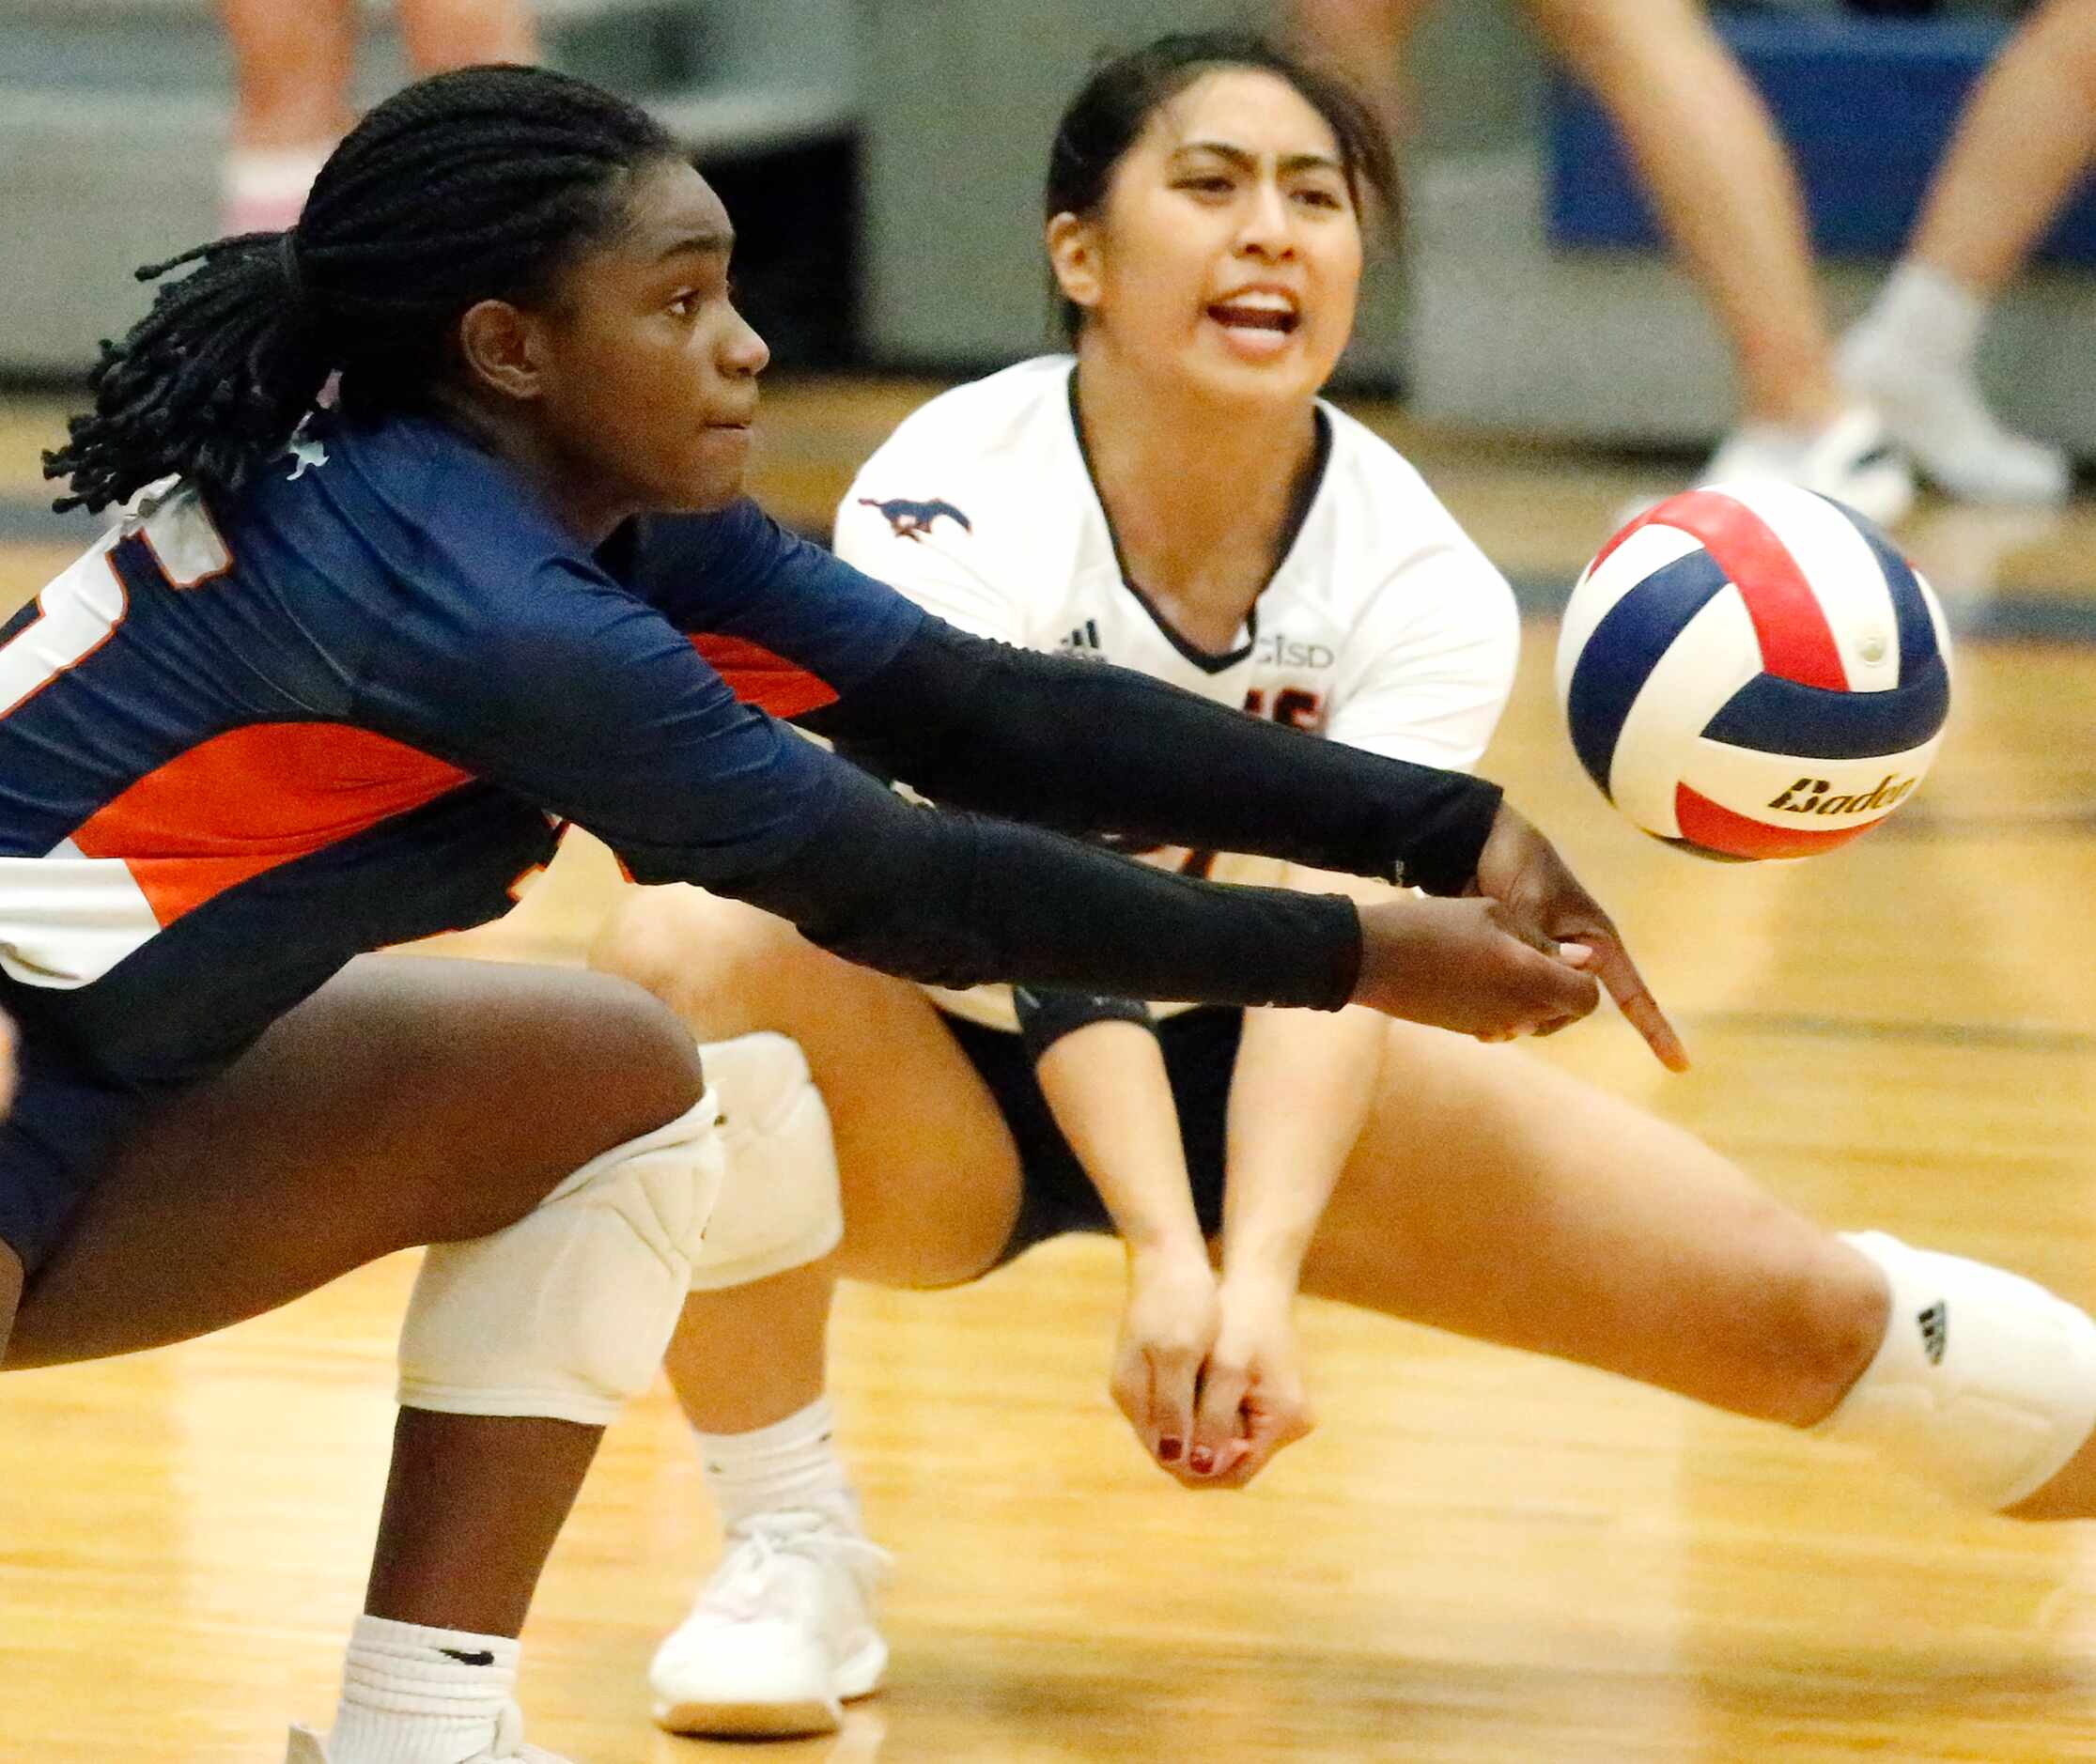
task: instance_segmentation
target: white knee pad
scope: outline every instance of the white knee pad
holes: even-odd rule
[[[2073,1456],[2096,1427],[2096,1325],[2085,1313],[2027,1279],[1963,1258],[1914,1249],[1881,1232],[1845,1234],[1843,1239],[1882,1268],[1891,1289],[1891,1308],[1886,1338],[1866,1371],[1818,1431],[1828,1437],[1867,1445],[1961,1502],[1994,1511],[2013,1506],[2043,1487]]]
[[[722,1185],[723,1164],[715,1091],[710,1086],[697,1105],[671,1123],[599,1155],[567,1178],[532,1214],[494,1234],[429,1248],[416,1284],[400,1339],[399,1400],[402,1405],[455,1414],[550,1417],[601,1427],[652,1381],[680,1313],[695,1257]]]
[[[691,1287],[702,1292],[739,1286],[814,1261],[836,1247],[844,1230],[838,1170],[828,1112],[799,1044],[780,1033],[763,1031],[701,1046],[708,1085],[720,1098],[727,1175],[702,1250],[693,1266]]]

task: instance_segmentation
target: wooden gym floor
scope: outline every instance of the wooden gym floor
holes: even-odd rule
[[[1103,1387],[1119,1275],[1110,1245],[1054,1244],[972,1290],[923,1296],[846,1290],[835,1330],[835,1391],[875,1535],[900,1557],[887,1606],[893,1688],[852,1711],[839,1738],[742,1749],[668,1740],[647,1725],[642,1669],[717,1547],[692,1454],[660,1387],[615,1427],[546,1580],[529,1632],[523,1688],[534,1740],[587,1764],[748,1757],[788,1761],[1439,1760],[1453,1764],[2096,1758],[2096,1526],[2033,1528],[1958,1514],[1856,1458],[1584,1372],[1326,1308],[1303,1320],[1322,1428],[1241,1496],[1195,1498],[1144,1466]],[[1919,799],[1858,847],[1802,865],[1705,867],[1643,840],[1607,812],[1573,763],[1549,696],[1550,609],[1626,497],[1657,473],[1494,437],[1441,437],[1373,410],[1529,598],[1527,668],[1488,766],[1556,836],[1618,916],[1699,1058],[1692,1075],[1666,1078],[1616,1020],[1598,1019],[1542,1052],[1701,1132],[1813,1215],[2003,1261],[2096,1306],[2096,503],[2048,516],[1926,507],[1901,534],[1949,604],[1962,635],[1955,731]],[[390,1427],[391,1345],[413,1263],[396,1258],[275,1315],[172,1353],[8,1380],[0,1411],[0,1761],[242,1764],[280,1757],[286,1720],[330,1718],[341,1637],[358,1607]],[[759,490],[786,518],[819,528],[857,461],[929,387],[804,381],[770,394]],[[35,450],[54,434],[54,405],[0,408],[0,606],[34,592],[72,550],[77,531],[36,515]],[[579,841],[509,922],[450,943],[458,954],[573,962],[616,882],[601,851]]]

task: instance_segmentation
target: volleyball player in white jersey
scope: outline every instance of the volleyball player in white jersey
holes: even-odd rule
[[[1129,1270],[1112,1389],[1148,1453],[1189,1486],[1241,1486],[1311,1423],[1290,1310],[1298,1291],[1615,1371],[1742,1414],[1867,1441],[1964,1499],[2044,1517],[2096,1509],[2096,1326],[2042,1290],[1979,1264],[1817,1229],[1687,1135],[1513,1051],[1367,1014],[1172,1008],[1010,992],[935,993],[833,960],[778,921],[686,888],[636,892],[607,928],[597,959],[673,1001],[704,1038],[733,1135],[746,1116],[741,1215],[716,1231],[669,1362],[730,1534],[726,1559],[651,1669],[658,1721],[681,1732],[784,1732],[831,1726],[839,1700],[874,1690],[886,1662],[870,1592],[881,1554],[862,1533],[823,1399],[825,1316],[838,1275],[920,1287],[968,1281],[1059,1230],[1118,1230]],[[1507,586],[1398,454],[1315,396],[1349,334],[1362,257],[1362,201],[1390,189],[1389,151],[1350,96],[1251,39],[1182,37],[1104,66],[1064,115],[1048,177],[1047,248],[1070,316],[1076,356],[1030,362],[933,400],[876,453],[839,511],[839,550],[955,623],[1010,642],[1106,657],[1334,740],[1449,767],[1478,758],[1509,689],[1519,634]],[[1232,859],[1164,851],[1155,860],[1214,874],[1245,874]],[[1374,886],[1301,872],[1287,879],[1318,890]]]

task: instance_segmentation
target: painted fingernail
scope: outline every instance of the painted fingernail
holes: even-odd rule
[[[1196,1447],[1192,1451],[1189,1458],[1189,1465],[1197,1474],[1207,1475],[1214,1466],[1214,1455],[1208,1448]]]
[[[1180,1439],[1168,1437],[1160,1440],[1158,1447],[1158,1456],[1161,1462],[1172,1462],[1178,1461],[1183,1448]]]

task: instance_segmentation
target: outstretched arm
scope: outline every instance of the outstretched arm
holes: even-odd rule
[[[1488,902],[1415,901],[1364,921],[1346,899],[1213,886],[1165,874],[1042,829],[908,804],[859,770],[743,704],[664,620],[611,584],[576,571],[551,571],[460,659],[411,654],[369,681],[362,705],[374,729],[407,739],[599,834],[644,881],[689,880],[777,913],[837,953],[909,978],[959,985],[998,979],[1053,983],[1141,997],[1337,1007],[1351,998],[1474,1032],[1531,1030],[1584,1014],[1594,1001],[1593,983],[1508,928]],[[1250,720],[1218,712],[1225,729]]]
[[[1277,855],[1312,868],[1415,884],[1433,894],[1479,893],[1501,905],[1509,931],[1545,953],[1574,944],[1664,1065],[1685,1070],[1687,1054],[1644,983],[1612,923],[1540,831],[1502,801],[1498,787],[1460,773],[1410,764],[1334,741],[1314,741],[1128,671],[1013,649],[928,621],[867,684],[808,720],[877,766],[950,804],[1004,809],[1052,827],[1126,833],[1157,843]]]
[[[1010,814],[1072,832],[1112,831],[1157,843],[1264,854],[1349,874],[1408,881],[1436,894],[1459,894],[1470,882],[1501,798],[1498,786],[1454,772],[1415,766],[1336,743],[1316,742],[1132,671],[1013,648],[927,619],[882,670],[806,722],[942,804]]]
[[[1261,853],[1320,868],[1407,882],[1436,894],[1484,893],[1504,907],[1496,922],[1535,950],[1556,954],[1560,922],[1595,930],[1594,966],[1664,1062],[1679,1066],[1685,1059],[1601,911],[1538,833],[1500,802],[1498,787],[1459,774],[1359,751],[1343,742],[1310,742],[1126,670],[1064,661],[969,635],[930,617],[893,589],[790,534],[746,502],[718,517],[645,523],[627,534],[607,565],[681,629],[715,632],[792,704],[824,733],[846,741],[880,768],[942,801],[1070,830],[1124,832],[1153,843]],[[1183,987],[1121,986],[1109,976],[1105,988],[1164,998],[1188,996]],[[1480,869],[1488,838],[1509,860]],[[1472,1029],[1439,1014],[1427,1020]]]
[[[693,642],[742,694],[852,749],[873,767],[943,803],[1074,832],[1120,832],[1153,843],[1265,854],[1336,871],[1400,879],[1442,894],[1459,894],[1469,883],[1500,797],[1497,787],[1464,775],[1308,742],[1131,671],[1045,655],[968,632],[924,611],[896,589],[784,531],[747,501],[715,516],[660,518],[632,524],[601,555],[605,566]]]
[[[1226,1003],[1285,1003],[1334,1010],[1349,1000],[1463,1032],[1494,1036],[1543,1032],[1586,1014],[1598,996],[1593,981],[1516,932],[1497,902],[1397,899],[1359,912],[1346,897],[1206,883],[1166,874],[1062,835],[970,814],[911,806],[844,763],[796,741],[800,757],[835,768],[833,802],[792,854],[760,870],[693,878],[792,921],[815,942],[870,967],[953,987],[1001,978],[1140,997]],[[641,879],[668,879],[678,873],[624,844],[619,846]]]

